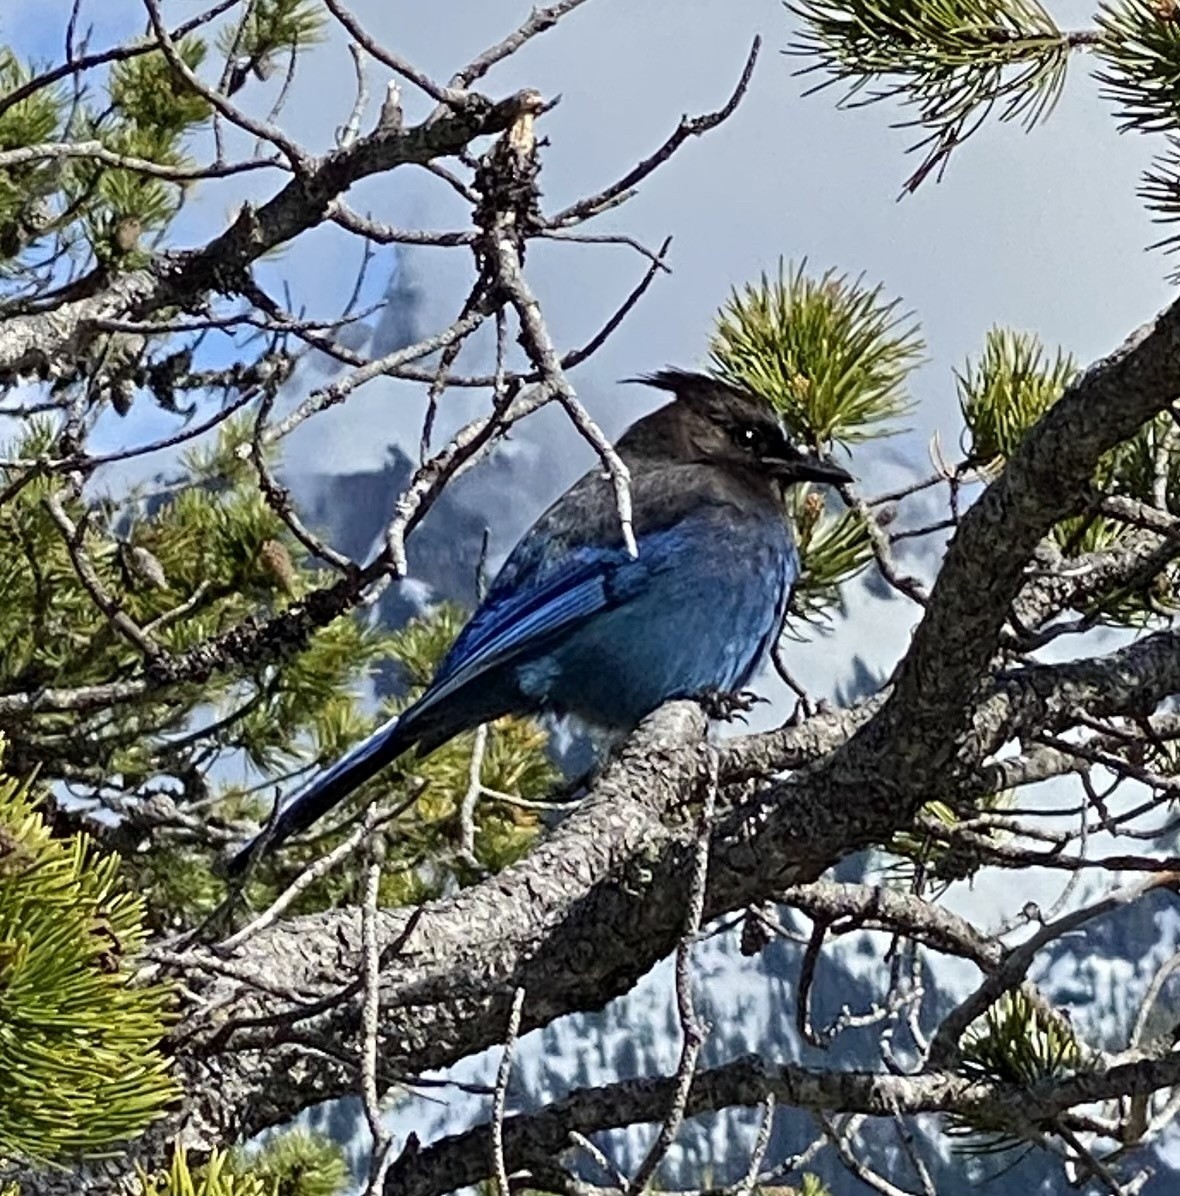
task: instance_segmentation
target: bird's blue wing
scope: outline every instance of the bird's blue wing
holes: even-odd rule
[[[637,493],[647,486],[646,502],[636,502],[638,557],[632,558],[623,545],[615,507],[598,502],[577,510],[577,489],[570,492],[543,516],[512,552],[482,603],[458,637],[414,713],[423,714],[479,677],[540,655],[579,624],[640,597],[668,570],[706,575],[716,572],[721,557],[741,556],[746,540],[763,538],[767,521],[762,514],[752,519],[723,487],[704,492],[674,470],[636,478]],[[787,555],[794,551],[784,523],[773,521]],[[727,560],[726,568],[740,568],[740,562]],[[649,493],[662,486],[663,495]]]
[[[674,535],[675,528],[641,538],[639,559],[632,559],[624,548],[581,546],[568,550],[560,564],[552,568],[513,568],[511,560],[490,593],[456,640],[420,706],[432,705],[450,695],[475,677],[513,659],[542,648],[547,641],[577,623],[634,595],[647,584],[653,571],[667,564],[668,549],[658,541]]]

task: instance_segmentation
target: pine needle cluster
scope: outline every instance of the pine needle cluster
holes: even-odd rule
[[[120,883],[117,858],[96,852],[84,835],[56,838],[39,814],[33,791],[0,773],[0,1076],[0,1158],[47,1162],[106,1151],[145,1129],[177,1096],[161,1046],[172,998],[165,987],[134,983],[135,957],[145,939],[145,901]]]
[[[791,51],[809,61],[806,72],[821,72],[827,77],[815,90],[837,83],[846,87],[843,103],[851,107],[889,99],[915,114],[900,123],[923,131],[914,149],[924,154],[921,163],[904,185],[911,191],[932,173],[940,174],[954,148],[963,141],[997,108],[1001,119],[1032,127],[1048,117],[1063,90],[1069,56],[1077,40],[1061,30],[1038,0],[848,0],[794,0],[786,5],[799,19],[803,28]]]
[[[807,273],[805,261],[797,265],[780,263],[777,277],[766,276],[734,292],[719,314],[710,347],[713,366],[719,376],[763,396],[778,412],[799,441],[818,447],[853,443],[894,434],[911,403],[905,387],[908,376],[921,360],[924,346],[911,315],[901,309],[900,301],[885,299],[882,286],[872,287],[830,270],[819,276]]]
[[[340,1149],[326,1140],[301,1131],[292,1131],[271,1138],[257,1153],[251,1154],[241,1150],[225,1151],[214,1149],[203,1163],[193,1166],[184,1147],[174,1149],[167,1171],[150,1174],[139,1171],[139,1196],[336,1196],[345,1190],[348,1179],[347,1167]]]
[[[1051,1014],[1021,987],[1005,993],[965,1033],[961,1045],[962,1070],[969,1075],[1030,1088],[1047,1081],[1060,1080],[1087,1069],[1086,1056],[1065,1018]],[[968,1153],[996,1153],[1015,1149],[1030,1139],[1008,1123],[992,1123],[983,1118],[949,1117],[948,1133],[969,1140],[960,1148]]]
[[[987,476],[995,476],[1033,427],[1065,393],[1079,372],[1071,356],[1059,349],[1050,353],[1034,335],[997,328],[989,330],[982,353],[955,375],[964,424],[963,447],[968,463]],[[1113,495],[1152,503],[1161,485],[1169,508],[1180,499],[1180,436],[1174,416],[1166,412],[1142,427],[1133,437],[1107,454],[1100,462],[1093,479],[1095,496]],[[1137,627],[1158,616],[1170,616],[1177,608],[1180,573],[1170,564],[1131,586],[1122,585],[1094,596],[1084,611],[1103,624]],[[1052,531],[1059,550],[1068,555],[1112,550],[1143,534],[1140,528],[1092,510],[1060,522]]]

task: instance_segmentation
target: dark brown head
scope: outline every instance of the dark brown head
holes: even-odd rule
[[[799,450],[791,442],[779,417],[765,400],[748,391],[703,374],[669,368],[631,380],[672,392],[677,398],[635,424],[619,439],[618,446],[624,456],[669,458],[677,461],[714,463],[754,471],[788,485],[805,480],[836,484],[853,481],[852,476],[835,462]]]

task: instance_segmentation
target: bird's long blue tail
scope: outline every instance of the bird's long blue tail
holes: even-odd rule
[[[412,721],[405,714],[392,717],[327,769],[317,775],[280,813],[277,819],[227,862],[225,873],[232,877],[243,872],[261,844],[268,851],[308,828],[358,787],[419,742]]]

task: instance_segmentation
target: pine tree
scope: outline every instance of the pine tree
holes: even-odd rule
[[[337,1146],[296,1131],[244,1146],[320,1101],[357,1093],[372,1137],[368,1188],[436,1193],[478,1183],[575,1192],[594,1132],[662,1120],[665,1132],[620,1189],[645,1191],[686,1118],[760,1104],[763,1125],[735,1193],[825,1190],[822,1177],[769,1157],[777,1108],[810,1111],[835,1161],[864,1179],[863,1118],[944,1113],[946,1137],[970,1152],[1053,1151],[1071,1179],[1129,1191],[1143,1152],[1168,1136],[1180,1073],[1163,963],[1132,1025],[1102,1042],[1030,979],[1034,956],[1117,909],[1145,909],[1176,882],[1170,843],[1151,821],[1176,798],[1177,590],[1180,531],[1180,312],[1175,308],[1090,370],[1027,332],[994,327],[953,377],[962,416],[960,450],[893,495],[797,488],[788,507],[803,563],[783,634],[811,638],[842,614],[849,587],[873,583],[914,611],[914,645],[888,680],[834,710],[804,694],[788,726],[709,748],[695,707],[657,714],[595,777],[572,815],[545,725],[508,717],[370,781],[327,820],[230,884],[219,864],[286,792],[421,693],[468,612],[438,599],[396,627],[371,616],[383,593],[406,578],[414,534],[436,499],[540,406],[559,405],[613,478],[624,523],[629,480],[569,379],[658,280],[670,249],[581,227],[620,206],[691,140],[725,122],[746,94],[761,42],[722,108],[682,122],[638,167],[560,210],[543,203],[545,96],[496,91],[494,69],[585,1],[556,0],[440,83],[379,44],[338,0],[227,0],[174,26],[155,0],[143,36],[97,48],[71,21],[66,59],[43,63],[0,41],[0,772],[0,1177],[32,1192],[121,1184],[158,1196],[330,1196],[349,1179]],[[934,184],[986,119],[1046,124],[1077,56],[1085,54],[1121,128],[1159,142],[1140,195],[1163,223],[1180,220],[1180,12],[1160,0],[1101,4],[1090,29],[1065,30],[1034,0],[795,0],[795,61],[853,103],[890,102],[915,129],[921,161],[903,189]],[[859,456],[903,432],[926,351],[919,318],[884,282],[785,260],[720,300],[705,357],[716,376],[759,395],[809,448]],[[682,1061],[675,1077],[588,1089],[505,1120],[509,1049],[488,1124],[444,1143],[392,1142],[381,1129],[384,1105],[426,1073],[574,1011],[598,1009],[673,952]],[[390,505],[375,553],[353,560],[314,526],[287,470],[287,437],[377,377],[413,383],[427,400],[420,461]],[[796,936],[795,913],[808,919],[796,993],[796,1043],[822,1049],[855,1023],[882,1027],[882,1049],[864,1071],[738,1058],[703,1071],[686,962],[710,918],[739,918],[744,951]],[[365,337],[364,280],[376,247],[431,245],[473,255],[471,291],[451,324],[379,355]],[[526,251],[540,239],[604,241],[637,250],[641,280],[586,345],[558,347],[530,282]],[[1071,911],[1025,911],[1025,945],[967,923],[938,900],[986,867],[1057,866],[1134,874]],[[815,1026],[808,995],[826,940],[868,928],[894,935],[881,1007]],[[350,207],[350,187],[423,168],[467,206],[470,228],[398,229]],[[333,147],[307,147],[282,118],[291,83],[347,34],[357,73]],[[327,233],[364,244],[361,274],[346,309],[325,320],[282,291],[284,255]],[[1081,786],[1083,828],[1038,835],[1018,804],[1023,786],[1055,776]],[[921,967],[939,953],[970,960],[984,977],[951,1011],[922,1005]],[[483,392],[483,412],[441,445],[433,425],[450,389]],[[880,884],[822,881],[826,868],[868,850]],[[234,195],[233,211],[194,249],[189,216]],[[907,539],[942,547],[953,541],[932,577],[903,556]],[[1085,856],[1095,827],[1132,845],[1097,863]],[[1139,636],[1114,654],[1087,634],[1104,627]],[[1074,664],[1037,654],[1066,635],[1081,646]]]

